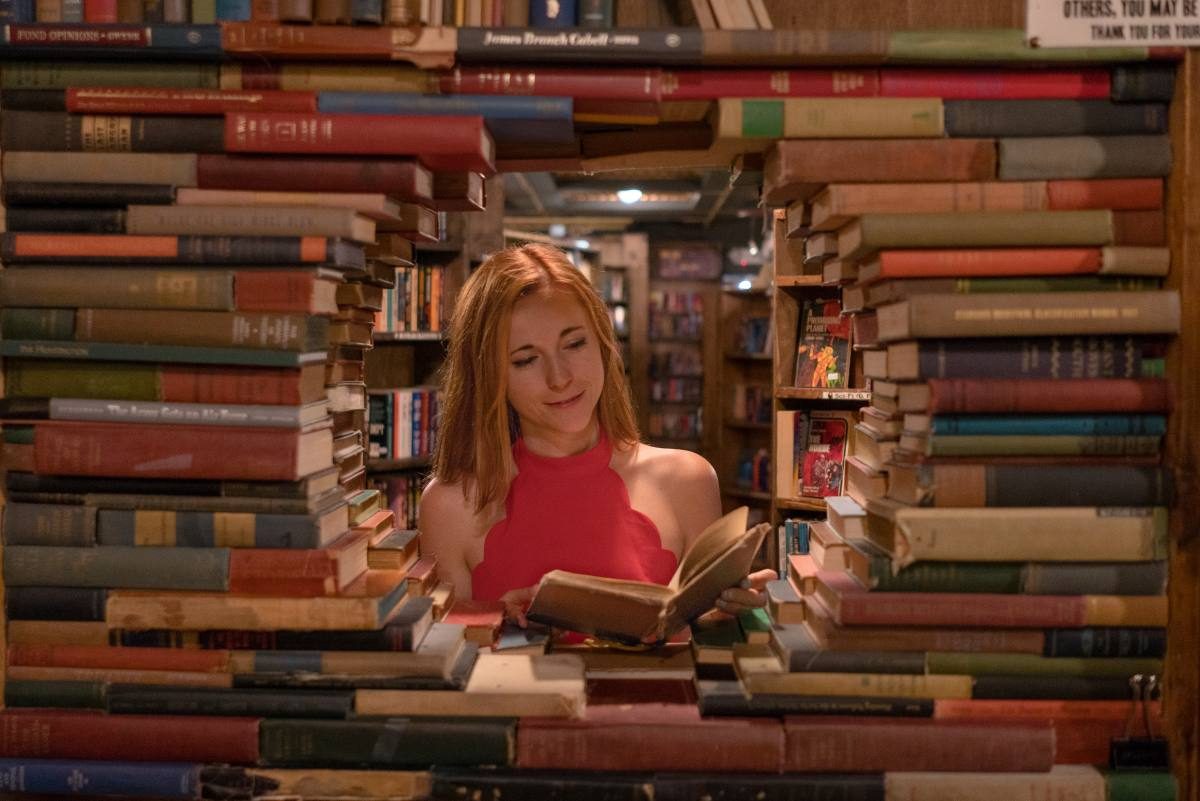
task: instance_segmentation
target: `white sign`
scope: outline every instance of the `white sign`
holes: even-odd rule
[[[1200,46],[1200,0],[1027,0],[1026,34],[1032,45],[1046,47],[1081,46],[1135,47],[1156,46]]]

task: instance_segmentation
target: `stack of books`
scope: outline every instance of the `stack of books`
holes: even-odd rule
[[[796,622],[777,625],[767,648],[746,648],[734,658],[750,707],[856,715],[839,723],[807,718],[794,724],[805,737],[839,724],[837,740],[858,756],[902,730],[918,744],[924,731],[957,745],[912,756],[908,769],[986,770],[966,742],[988,742],[994,755],[1049,764],[1108,764],[1111,742],[1147,725],[1161,734],[1156,686],[1161,685],[1166,621],[1166,533],[1172,481],[1161,461],[1169,394],[1162,372],[1166,342],[1180,326],[1179,294],[1160,288],[1169,265],[1163,208],[1163,178],[1171,169],[1165,128],[1169,83],[1117,94],[1110,100],[938,99],[943,139],[891,140],[896,163],[848,160],[863,141],[780,142],[767,160],[767,179],[794,196],[788,215],[794,231],[836,245],[823,267],[828,282],[840,282],[841,310],[851,315],[872,397],[855,428],[844,493],[827,499],[827,519],[811,523],[808,555],[790,555],[787,582],[772,589],[772,609]],[[846,173],[844,182],[805,187],[797,158],[830,173]],[[1139,68],[1120,69],[1124,90]]]

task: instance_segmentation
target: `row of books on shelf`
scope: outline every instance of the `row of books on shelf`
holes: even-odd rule
[[[443,330],[444,300],[444,266],[426,264],[396,267],[395,286],[384,291],[381,310],[375,316],[374,331],[382,333],[411,333],[418,332],[439,333]]]
[[[1031,48],[1021,29],[911,30],[887,32],[821,31],[819,36],[792,30],[703,30],[689,27],[627,28],[621,30],[510,28],[298,25],[250,21],[226,21],[216,24],[134,23],[134,28],[114,23],[38,23],[27,19],[9,26],[3,40],[4,50],[39,56],[113,56],[117,48],[126,53],[217,58],[250,54],[296,57],[406,60],[424,68],[451,67],[455,61],[485,63],[601,63],[605,64],[787,66],[828,64],[831,60],[866,65],[959,62],[983,64],[1030,63],[1144,62],[1153,59],[1177,59],[1183,54],[1180,48],[1133,46],[1121,48]]]
[[[612,26],[612,0],[584,0],[582,9],[572,0],[551,3],[541,0],[394,0],[320,1],[304,0],[161,0],[151,3],[133,3],[116,0],[23,0],[12,5],[7,21],[15,23],[159,24],[164,23],[211,24],[222,21],[241,21],[334,24],[368,24],[398,26],[515,27],[586,27],[607,28]]]
[[[368,390],[368,458],[387,461],[429,457],[433,451],[435,441],[439,391],[434,387],[409,387],[409,388]]]

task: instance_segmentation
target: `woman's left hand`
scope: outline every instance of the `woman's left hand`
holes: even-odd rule
[[[734,615],[750,609],[765,607],[767,598],[764,591],[767,583],[778,578],[777,573],[769,568],[751,573],[737,586],[724,590],[717,600],[715,605],[718,610]]]

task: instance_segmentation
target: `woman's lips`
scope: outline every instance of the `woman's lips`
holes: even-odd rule
[[[572,397],[562,401],[547,403],[548,406],[559,409],[568,407],[580,400],[583,396],[585,392],[581,391],[579,393]]]

